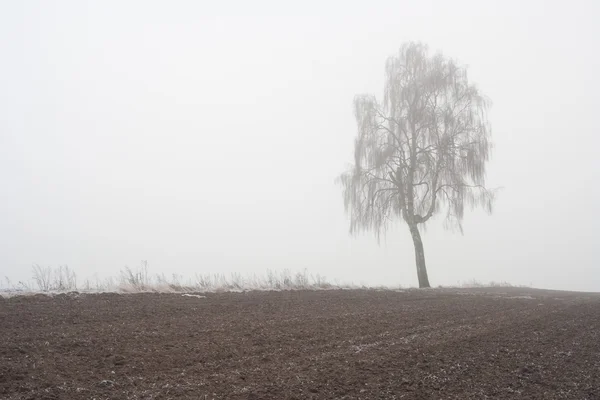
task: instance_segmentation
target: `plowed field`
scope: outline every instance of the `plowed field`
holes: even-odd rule
[[[395,291],[355,290],[264,292],[209,294],[202,298],[170,294],[75,294],[23,296],[0,299],[0,399],[394,399],[600,399],[600,295],[544,291],[530,289],[496,288],[492,289],[446,289]]]

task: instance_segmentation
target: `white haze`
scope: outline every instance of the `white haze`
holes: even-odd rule
[[[600,291],[600,251],[595,236],[600,220],[598,111],[600,107],[600,7],[596,1],[337,1],[333,2],[91,1],[3,1],[0,6],[0,274],[15,281],[31,279],[31,264],[73,267],[80,277],[117,275],[121,267],[148,260],[151,273],[192,275],[196,273],[262,272],[268,269],[304,270],[355,283],[416,285],[413,247],[406,225],[397,225],[379,246],[373,235],[350,237],[340,189],[333,181],[352,161],[355,127],[352,112],[353,95],[367,92],[382,96],[384,61],[407,40],[421,41],[470,66],[470,77],[493,102],[491,118],[495,148],[488,175],[489,187],[503,186],[492,217],[479,210],[466,216],[464,236],[443,230],[439,220],[429,225],[423,237],[431,283],[435,286],[468,281],[501,281],[547,288]]]

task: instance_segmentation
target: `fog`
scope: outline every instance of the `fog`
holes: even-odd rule
[[[595,236],[600,220],[599,158],[595,154],[600,143],[596,114],[600,106],[599,5],[593,1],[454,1],[300,2],[294,5],[282,2],[112,1],[5,1],[0,6],[0,277],[29,281],[32,264],[72,267],[80,277],[117,275],[120,269],[147,260],[151,273],[262,273],[268,269],[303,270],[354,283],[414,286],[417,282],[413,247],[407,227],[398,223],[378,245],[375,235],[349,236],[349,222],[335,178],[352,162],[356,128],[352,110],[353,96],[362,92],[382,96],[385,60],[407,40],[421,41],[468,66],[470,79],[493,101],[490,118],[495,148],[488,169],[488,186],[501,188],[492,216],[480,211],[467,213],[463,235],[443,230],[440,218],[429,225],[423,236],[431,285],[451,285],[467,281],[501,281],[544,288],[600,291],[600,253]]]

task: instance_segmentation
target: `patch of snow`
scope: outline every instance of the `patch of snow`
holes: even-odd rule
[[[182,294],[183,297],[189,297],[202,298],[206,298],[206,296],[191,294]]]

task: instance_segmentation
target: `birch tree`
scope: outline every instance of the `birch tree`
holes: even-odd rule
[[[438,214],[443,214],[445,228],[456,227],[462,232],[462,221],[466,207],[484,206],[491,214],[494,192],[485,187],[486,165],[489,159],[491,147],[491,131],[487,116],[489,102],[468,79],[466,68],[441,54],[430,55],[427,46],[419,43],[406,43],[398,53],[387,60],[385,67],[385,81],[383,103],[371,95],[357,95],[354,100],[354,110],[358,131],[355,141],[354,164],[339,178],[343,191],[345,209],[350,217],[350,232],[373,231],[379,238],[395,219],[405,222],[410,231],[414,246],[419,288],[430,287],[421,232],[423,226]]]

